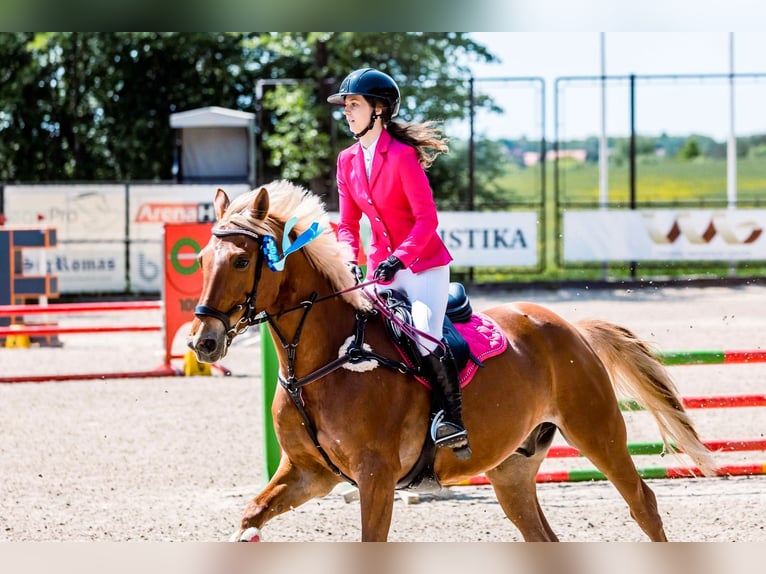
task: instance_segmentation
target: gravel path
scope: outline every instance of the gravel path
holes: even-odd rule
[[[35,383],[0,384],[0,541],[222,541],[232,533],[248,500],[266,483],[262,450],[262,400],[260,388],[260,343],[256,332],[238,341],[224,362],[233,376],[147,378]],[[755,349],[764,347],[766,286],[748,286],[732,288],[711,287],[491,292],[480,290],[471,299],[477,311],[502,301],[532,300],[546,305],[568,319],[601,318],[627,326],[661,350],[712,349]],[[676,541],[703,542],[721,541],[766,542],[766,476],[670,480],[651,479],[669,538]],[[397,498],[390,536],[391,541],[520,541],[518,532],[504,516],[489,487],[455,487],[417,501]],[[0,349],[0,371],[7,376],[35,373],[73,373],[148,370],[161,364],[163,343],[160,334],[129,333],[113,335],[62,335],[60,348]],[[541,503],[555,532],[565,541],[646,541],[610,482],[539,484]],[[354,541],[360,537],[358,501],[346,502],[344,486],[327,497],[310,502],[268,523],[264,538],[275,541]],[[765,393],[766,364],[671,367],[671,372],[683,395]],[[703,439],[764,438],[766,422],[762,407],[692,411]],[[55,318],[63,324],[159,323],[160,312],[142,311],[123,318],[110,313]],[[640,413],[626,413],[631,442],[659,440],[655,427]],[[726,462],[766,461],[763,452],[721,454]],[[675,461],[642,456],[638,466],[678,465]],[[543,470],[587,463],[546,460]]]

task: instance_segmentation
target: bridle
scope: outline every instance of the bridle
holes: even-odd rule
[[[340,296],[348,292],[365,287],[369,284],[361,284],[320,297],[316,292],[312,293],[307,300],[287,309],[283,309],[275,314],[271,314],[266,311],[257,312],[255,306],[258,285],[261,279],[264,262],[274,271],[275,251],[273,237],[259,234],[254,231],[242,227],[228,228],[215,227],[211,233],[216,237],[222,238],[234,236],[246,236],[256,241],[258,253],[252,287],[246,296],[244,302],[235,304],[228,311],[222,311],[209,305],[197,305],[194,310],[194,315],[199,318],[206,317],[211,317],[223,322],[226,334],[226,344],[228,349],[235,336],[242,334],[251,326],[265,322],[269,323],[282,342],[283,347],[289,351],[296,347],[307,313],[314,304]],[[293,343],[288,343],[275,324],[274,319],[286,314],[298,310],[304,310],[304,316],[301,321]],[[233,327],[231,324],[231,315],[243,309],[242,314]],[[291,366],[294,361],[289,361]]]
[[[215,318],[223,323],[226,333],[226,344],[228,348],[234,337],[244,332],[251,326],[268,320],[268,315],[256,312],[255,303],[257,288],[261,278],[264,259],[263,236],[244,228],[238,227],[233,229],[213,228],[212,233],[215,237],[245,236],[255,240],[258,246],[258,253],[252,286],[243,303],[237,303],[225,312],[208,305],[197,305],[194,310],[194,315],[199,318],[207,316]],[[243,309],[243,313],[235,324],[231,326],[231,315]]]

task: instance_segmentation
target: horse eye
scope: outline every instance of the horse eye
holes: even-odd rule
[[[239,257],[234,260],[233,265],[235,269],[244,269],[248,266],[250,261],[248,258],[243,257]]]

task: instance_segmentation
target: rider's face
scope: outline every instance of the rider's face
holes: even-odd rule
[[[359,95],[347,95],[344,100],[344,104],[343,113],[347,121],[352,132],[358,132],[365,128],[369,123],[372,112],[372,107],[364,97]]]

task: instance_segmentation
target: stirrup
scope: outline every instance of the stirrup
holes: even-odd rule
[[[468,447],[468,435],[466,430],[458,425],[449,421],[444,421],[445,412],[442,410],[435,415],[431,425],[430,431],[432,440],[437,448],[448,447],[457,450]]]

